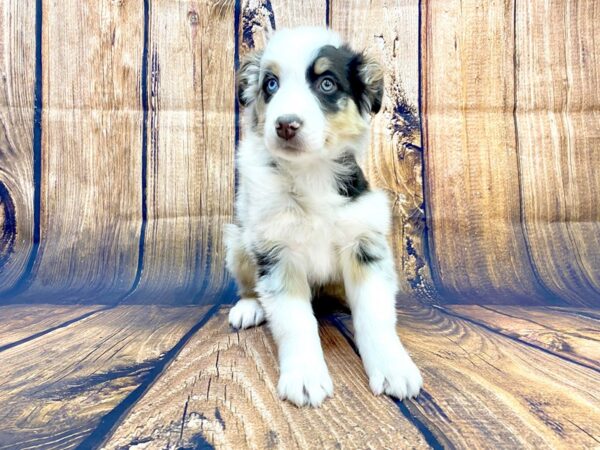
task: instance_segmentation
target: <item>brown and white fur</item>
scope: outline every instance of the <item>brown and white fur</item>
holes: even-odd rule
[[[252,53],[242,62],[238,75],[238,97],[244,109],[243,134],[237,161],[240,180],[236,204],[236,223],[226,227],[227,265],[237,282],[241,298],[230,312],[229,321],[235,328],[247,328],[267,321],[278,348],[280,368],[278,395],[296,404],[316,406],[333,393],[333,385],[325,362],[311,303],[314,290],[322,285],[339,284],[344,287],[353,319],[357,345],[374,394],[387,393],[400,399],[416,396],[422,385],[422,376],[397,337],[395,305],[397,282],[393,259],[386,237],[390,230],[390,209],[385,192],[370,188],[358,164],[368,144],[370,116],[380,109],[383,93],[383,73],[378,63],[344,45],[336,33],[322,28],[297,28],[274,32],[264,51]]]

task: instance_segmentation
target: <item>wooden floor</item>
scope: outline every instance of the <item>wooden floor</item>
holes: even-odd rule
[[[424,373],[425,387],[417,399],[403,403],[372,395],[353,343],[353,332],[349,316],[342,312],[320,314],[321,336],[335,387],[335,396],[318,409],[299,409],[276,398],[276,350],[266,327],[236,332],[227,327],[227,307],[89,306],[0,306],[0,449],[34,449],[104,448],[109,449],[288,448],[600,448],[600,310],[536,307],[470,306],[427,307],[406,303],[399,310],[398,332]]]

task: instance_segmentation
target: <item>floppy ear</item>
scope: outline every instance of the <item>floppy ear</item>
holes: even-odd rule
[[[384,74],[382,66],[373,58],[363,53],[356,56],[355,69],[362,88],[360,99],[361,110],[375,114],[379,112],[381,108],[384,90],[384,85],[383,76]]]
[[[262,51],[254,51],[243,58],[237,73],[237,92],[238,100],[243,107],[244,107],[253,102],[258,94],[260,69],[260,62],[262,55]]]

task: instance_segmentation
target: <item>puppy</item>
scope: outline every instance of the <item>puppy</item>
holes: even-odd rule
[[[390,230],[390,209],[385,193],[370,187],[358,163],[368,145],[370,116],[380,110],[383,94],[383,72],[379,64],[364,54],[354,52],[332,31],[319,28],[297,28],[274,32],[264,50],[251,54],[242,62],[238,75],[238,97],[243,108],[243,137],[238,151],[239,188],[236,200],[236,221],[225,229],[227,267],[236,280],[241,298],[230,311],[229,322],[235,328],[255,327],[266,319],[278,348],[280,371],[278,390],[280,397],[298,405],[318,406],[333,393],[333,385],[324,359],[311,300],[314,289],[326,285],[343,285],[352,314],[356,341],[374,394],[386,393],[400,399],[416,396],[422,385],[422,376],[397,337],[395,302],[397,282],[392,254],[386,237]]]

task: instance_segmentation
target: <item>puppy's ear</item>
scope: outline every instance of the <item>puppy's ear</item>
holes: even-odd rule
[[[255,51],[245,56],[242,61],[238,70],[237,77],[237,92],[238,100],[242,106],[246,106],[253,102],[258,94],[260,69],[260,62],[262,55],[262,51]]]
[[[382,104],[384,90],[383,69],[377,60],[363,53],[356,55],[353,66],[361,92],[359,98],[362,111],[366,111],[375,114],[380,111]]]

